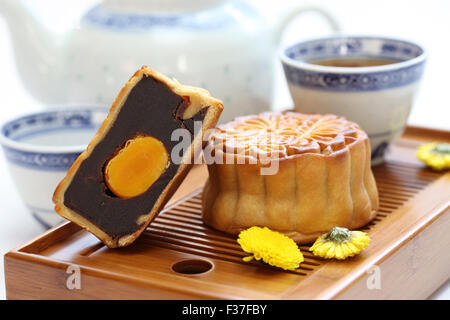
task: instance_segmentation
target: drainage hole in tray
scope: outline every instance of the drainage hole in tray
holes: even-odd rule
[[[212,269],[213,265],[209,262],[204,260],[198,259],[191,259],[187,260],[184,260],[177,262],[171,266],[172,270],[177,273],[191,275],[204,273]]]

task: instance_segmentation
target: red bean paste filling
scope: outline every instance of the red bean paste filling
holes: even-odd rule
[[[156,182],[144,193],[133,198],[123,199],[115,196],[108,188],[105,182],[103,171],[105,165],[128,140],[139,135],[147,135],[152,136],[162,141],[170,156],[172,149],[181,141],[171,141],[171,136],[174,129],[184,128],[189,130],[193,142],[194,121],[203,121],[207,108],[204,108],[192,118],[184,120],[181,117],[189,102],[174,93],[163,83],[151,77],[144,76],[131,91],[109,131],[95,147],[90,156],[81,163],[64,195],[64,204],[102,230],[113,239],[136,232],[141,226],[136,223],[138,217],[151,211],[162,192],[173,178],[181,165],[170,161],[169,165]]]

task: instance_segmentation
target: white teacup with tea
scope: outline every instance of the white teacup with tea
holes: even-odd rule
[[[383,163],[383,157],[388,146],[404,131],[424,69],[426,58],[425,50],[419,45],[408,41],[381,37],[359,36],[335,36],[333,37],[310,40],[298,43],[282,50],[281,59],[291,95],[293,99],[296,111],[304,113],[331,113],[344,116],[348,119],[358,123],[369,134],[372,150],[372,165]]]

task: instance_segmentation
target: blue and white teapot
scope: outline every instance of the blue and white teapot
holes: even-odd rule
[[[76,104],[111,104],[118,92],[134,71],[143,65],[147,65],[186,84],[203,87],[222,100],[226,107],[221,120],[226,122],[236,116],[255,113],[270,109],[274,86],[274,58],[282,31],[292,18],[303,12],[312,10],[324,15],[332,28],[337,29],[336,23],[327,12],[319,8],[305,7],[291,10],[274,25],[267,22],[262,15],[242,1],[232,0],[105,0],[91,8],[71,30],[63,34],[49,31],[17,0],[0,0],[0,10],[10,27],[18,69],[27,90],[39,101],[46,105]]]

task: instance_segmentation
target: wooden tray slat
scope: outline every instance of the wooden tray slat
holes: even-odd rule
[[[47,232],[26,244],[5,255],[5,270],[7,297],[11,299],[20,298],[83,299],[100,298],[145,298],[156,299],[179,298],[258,299],[345,298],[424,298],[450,277],[450,251],[441,249],[450,247],[450,236],[447,231],[450,226],[450,173],[437,173],[425,168],[414,156],[416,146],[428,141],[450,139],[450,133],[418,128],[408,128],[390,152],[385,164],[373,168],[380,196],[380,208],[374,221],[360,229],[370,233],[372,244],[360,255],[346,261],[327,261],[312,255],[307,245],[299,246],[306,260],[297,271],[286,271],[265,265],[258,261],[245,262],[241,259],[247,255],[241,250],[234,237],[212,229],[203,224],[201,217],[201,187],[207,176],[206,168],[200,167],[193,169],[171,203],[150,225],[132,246],[115,250],[106,248],[98,239],[71,223],[66,223]],[[81,269],[82,289],[69,290],[66,285],[68,267],[76,265]],[[381,268],[382,289],[370,290],[367,285],[368,273],[374,265]],[[175,264],[181,261],[190,261],[189,269],[178,271]],[[190,274],[198,270],[209,263],[211,270],[197,274]]]

